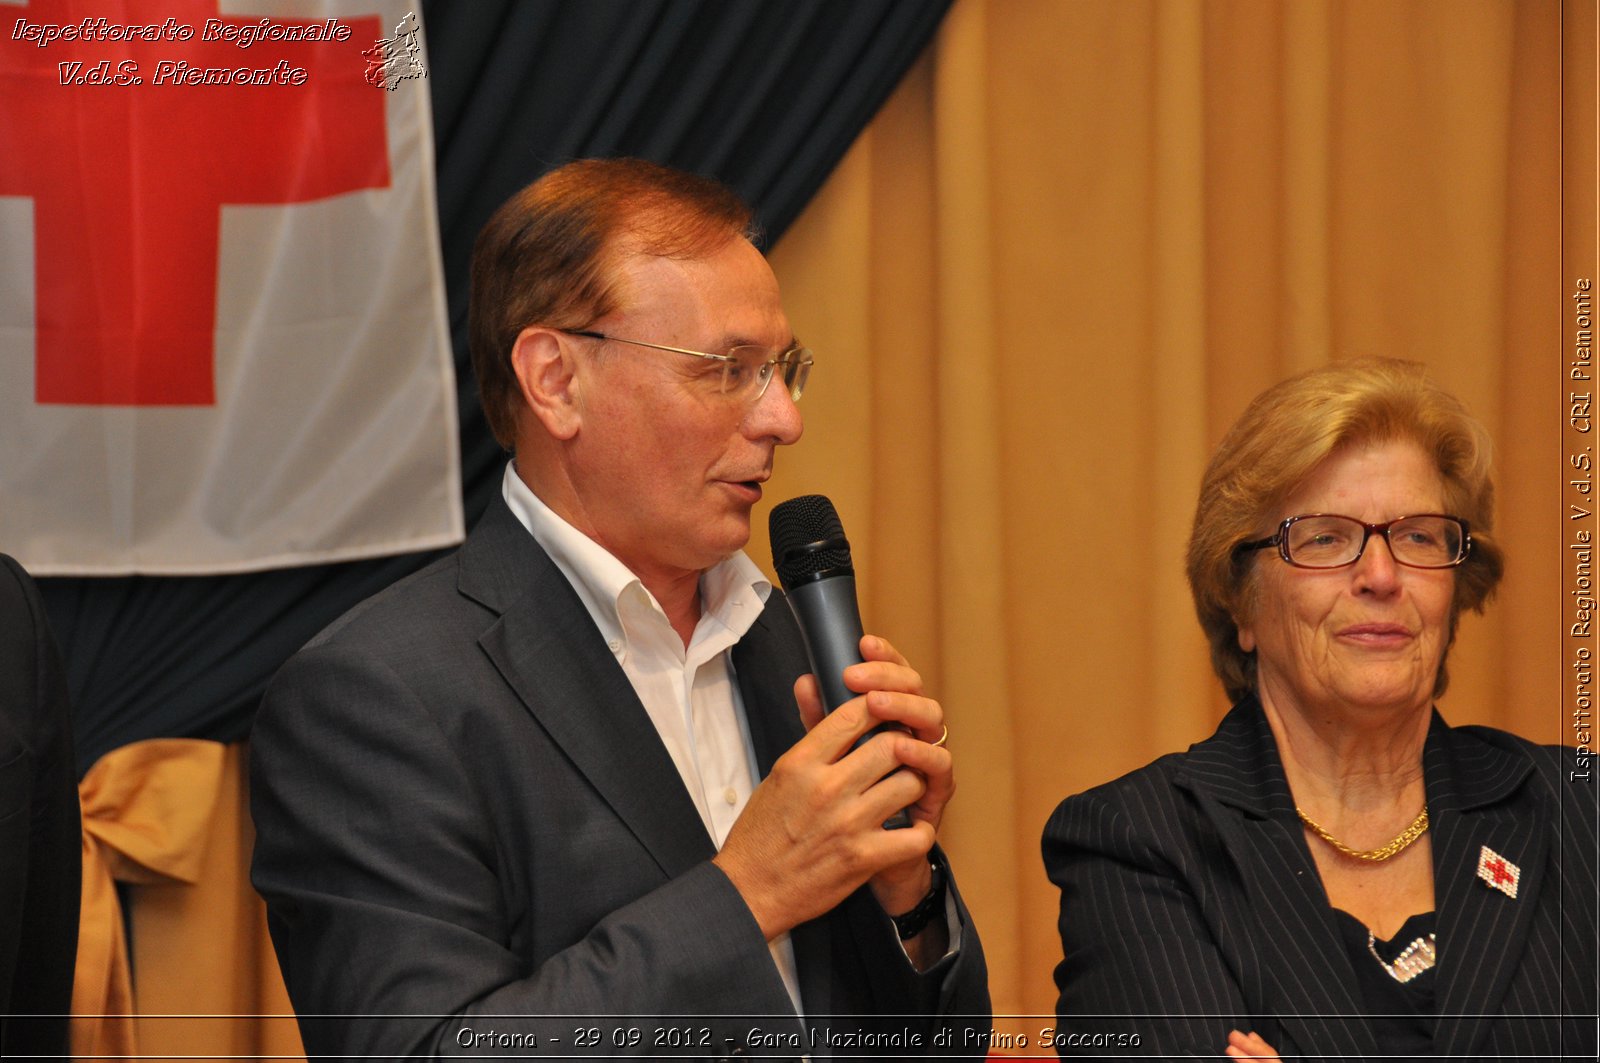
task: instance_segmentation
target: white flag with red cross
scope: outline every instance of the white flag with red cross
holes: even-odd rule
[[[438,240],[428,82],[416,0],[138,0],[0,0],[0,547],[38,574],[227,573],[417,551],[454,543],[462,536],[455,388]]]

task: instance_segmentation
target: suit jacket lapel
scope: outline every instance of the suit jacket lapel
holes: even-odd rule
[[[1355,995],[1355,976],[1297,818],[1292,797],[1264,715],[1253,697],[1234,707],[1212,738],[1192,748],[1177,783],[1197,795],[1202,809],[1214,825],[1242,880],[1246,910],[1220,943],[1225,952],[1234,954],[1246,998],[1273,1002],[1269,1010],[1299,1049],[1322,1055],[1364,1058],[1377,1053],[1377,1044]],[[1287,1050],[1263,1030],[1269,1042]]]
[[[734,648],[733,661],[761,778],[767,777],[775,761],[806,734],[793,695],[793,679],[809,670],[792,614],[781,594],[775,588],[762,614]],[[791,932],[804,1012],[811,1019],[837,1010],[830,997],[834,964],[827,916],[796,926]],[[819,1039],[810,1054],[817,1059],[831,1055]]]
[[[671,878],[714,856],[715,849],[673,763],[638,697],[565,577],[496,494],[484,518],[460,551],[460,591],[502,614],[478,642],[527,709]]]
[[[1235,937],[1259,953],[1238,966],[1246,978],[1253,971],[1268,971],[1267,985],[1245,985],[1247,997],[1276,1001],[1283,1026],[1304,1051],[1365,1056],[1377,1053],[1375,1038],[1354,994],[1354,975],[1293,809],[1293,801],[1264,716],[1252,698],[1234,709],[1213,738],[1193,748],[1179,783],[1196,792],[1242,876],[1251,914]],[[1523,792],[1533,767],[1526,759],[1445,725],[1436,713],[1424,753],[1424,773],[1431,820],[1439,960],[1438,1014],[1451,1020],[1440,1022],[1436,1053],[1468,1058],[1477,1051],[1526,945],[1549,867],[1545,832],[1538,829],[1539,811]],[[1511,898],[1478,880],[1479,852],[1486,845],[1521,869],[1517,898]]]
[[[800,637],[785,599],[775,589],[763,612],[733,650],[734,667],[757,760],[760,778],[769,774],[776,759],[794,745],[805,733],[794,698],[793,679],[809,670],[798,641]]]
[[[1433,845],[1439,965],[1438,1014],[1452,1017],[1440,1023],[1436,1052],[1441,1055],[1474,1056],[1526,946],[1549,867],[1546,836],[1533,805],[1523,798],[1523,789],[1532,770],[1531,762],[1470,736],[1470,732],[1450,730],[1436,715],[1424,756]],[[1478,877],[1479,857],[1485,845],[1521,870],[1515,899],[1493,888]]]

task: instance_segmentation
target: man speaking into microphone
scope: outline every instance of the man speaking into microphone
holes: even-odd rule
[[[750,211],[721,184],[638,160],[585,160],[556,169],[506,202],[481,232],[473,257],[470,335],[481,400],[495,436],[512,453],[499,495],[459,551],[358,606],[293,657],[270,687],[253,733],[252,805],[258,834],[253,875],[311,1055],[489,1054],[814,1057],[951,1055],[990,1027],[982,948],[935,838],[954,780],[941,707],[890,643],[868,635],[843,680],[854,696],[826,714],[791,610],[742,551],[777,449],[801,437],[800,399],[813,359],[790,330],[773,273],[749,238]],[[883,828],[903,808],[910,825]]]

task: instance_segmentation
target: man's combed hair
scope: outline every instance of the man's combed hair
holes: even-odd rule
[[[534,325],[577,329],[621,308],[617,264],[631,253],[685,259],[713,252],[731,238],[753,239],[751,211],[729,188],[713,180],[639,159],[589,159],[563,165],[520,191],[498,209],[477,237],[472,261],[469,342],[481,402],[492,432],[504,448],[513,448],[521,400],[511,361],[512,349],[521,330]]]
[[[1432,458],[1443,482],[1445,510],[1467,522],[1474,545],[1465,563],[1454,570],[1456,582],[1445,649],[1453,642],[1461,609],[1482,612],[1503,573],[1502,553],[1493,540],[1492,444],[1487,431],[1459,401],[1429,380],[1422,365],[1393,359],[1363,359],[1320,368],[1279,383],[1254,399],[1217,447],[1203,478],[1188,549],[1187,572],[1199,620],[1209,640],[1214,669],[1235,702],[1256,690],[1256,661],[1238,645],[1238,621],[1252,615],[1255,567],[1272,561],[1269,551],[1237,552],[1239,543],[1272,534],[1277,508],[1323,462],[1340,450],[1360,445],[1398,441],[1413,442]],[[1441,659],[1434,695],[1443,693],[1448,679]]]

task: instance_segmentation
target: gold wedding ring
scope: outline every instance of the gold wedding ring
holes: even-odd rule
[[[939,739],[930,744],[936,747],[944,747],[947,741],[949,732],[947,726],[941,724],[941,735]]]

